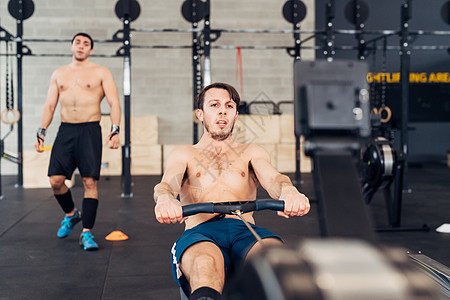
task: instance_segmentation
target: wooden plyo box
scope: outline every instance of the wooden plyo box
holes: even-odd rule
[[[233,131],[233,136],[239,143],[255,143],[260,145],[268,151],[273,165],[277,170],[283,173],[288,173],[295,172],[295,161],[296,157],[295,142],[295,136],[294,115],[287,114],[281,115],[240,115]],[[300,168],[302,173],[307,173],[311,172],[311,162],[310,158],[305,156],[303,150],[303,137],[300,138]]]
[[[290,114],[284,114],[280,115],[280,143],[283,144],[295,144],[295,138],[294,115]]]
[[[241,143],[274,144],[280,143],[280,115],[239,115],[235,125],[233,136],[235,140]]]
[[[158,116],[132,116],[130,122],[130,137],[132,145],[154,145],[158,144]],[[108,137],[111,132],[111,120],[109,116],[102,116],[100,123],[100,125],[102,128],[102,132],[103,144],[106,144],[108,141]],[[123,115],[120,121],[120,131],[119,136],[121,145],[124,145],[125,141],[125,121]]]
[[[131,145],[131,175],[161,175],[161,160],[162,154],[161,145]],[[104,146],[103,150],[102,161],[101,176],[118,176],[122,175],[122,153],[121,149],[110,149]]]
[[[102,156],[102,162],[100,171],[100,175],[103,176],[120,176],[122,173],[122,150],[121,148],[117,149],[110,149],[107,145],[103,145]]]
[[[162,171],[161,163],[162,151],[162,145],[131,145],[131,175],[161,175]]]
[[[295,173],[295,163],[296,155],[295,144],[278,144],[276,149],[277,161],[277,168],[279,172],[284,173]],[[303,145],[301,142],[300,157],[300,173],[310,173],[312,169],[311,161],[310,157],[305,156],[303,149]]]
[[[132,116],[130,122],[131,171],[131,175],[157,175],[161,174],[161,145],[158,145],[158,120],[157,116],[149,115],[151,116]],[[110,133],[111,122],[109,116],[102,116],[101,122],[103,141],[103,149],[101,175],[110,176],[118,176],[122,175],[122,153],[121,149],[109,149],[107,138]],[[124,145],[125,137],[124,117],[122,116],[121,120],[119,137],[122,145]]]
[[[289,144],[279,144],[277,145],[276,146],[276,154],[277,170],[282,173],[291,173],[295,172],[295,145]]]
[[[158,144],[158,120],[157,116],[150,115],[148,116],[132,116],[130,122],[130,143],[133,145],[154,145]],[[109,141],[107,140],[111,130],[111,121],[109,116],[102,116],[100,123],[102,130],[103,145]],[[125,131],[124,118],[122,115],[120,126],[120,131],[119,136],[121,145],[124,145],[125,139]]]
[[[131,116],[131,145],[158,145],[158,120],[157,116],[152,115],[148,116]]]
[[[47,150],[39,154],[36,150],[25,150],[23,153],[23,188],[51,188],[48,175],[47,175],[50,158],[51,151]],[[65,181],[66,185],[70,188],[75,185],[75,175],[73,175],[71,179]]]

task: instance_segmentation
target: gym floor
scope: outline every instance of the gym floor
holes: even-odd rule
[[[160,225],[154,217],[153,186],[160,180],[160,176],[149,176],[133,177],[133,198],[121,198],[121,177],[102,177],[99,183],[100,201],[96,224],[93,233],[100,248],[97,252],[86,252],[80,249],[78,242],[81,226],[77,225],[71,235],[65,239],[57,239],[56,234],[62,215],[50,189],[20,189],[14,187],[16,176],[2,177],[2,190],[4,197],[0,202],[0,299],[179,299],[179,290],[171,278],[170,251],[172,244],[183,230],[183,225]],[[436,227],[444,223],[450,223],[450,169],[444,164],[411,165],[408,170],[408,184],[412,192],[403,194],[402,227],[419,228],[426,224],[430,231],[411,231],[377,232],[380,244],[402,248],[413,253],[421,253],[445,265],[450,267],[450,234],[435,232]],[[279,217],[273,212],[258,212],[256,218],[257,223],[283,236],[288,247],[295,247],[302,239],[319,237],[319,230],[313,183],[310,174],[302,174],[302,191],[312,199],[312,210],[307,216],[288,220]],[[378,193],[369,206],[376,228],[387,227],[388,223],[383,197]],[[119,230],[129,236],[127,241],[111,242],[103,239],[114,230]],[[79,177],[71,191],[77,204],[80,208],[83,191]],[[266,198],[267,194],[260,189],[257,198]]]

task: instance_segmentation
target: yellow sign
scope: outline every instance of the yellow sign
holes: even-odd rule
[[[429,73],[423,72],[421,73],[409,73],[409,83],[450,83],[450,72],[443,72]],[[389,83],[400,83],[400,72],[392,73],[373,73],[369,72],[366,77],[368,83],[380,83],[384,82]]]

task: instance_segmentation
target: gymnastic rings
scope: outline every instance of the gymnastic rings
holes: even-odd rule
[[[13,124],[17,123],[20,119],[20,113],[18,110],[14,109],[10,109],[6,108],[1,112],[0,117],[1,121],[6,124]]]
[[[380,119],[382,123],[386,123],[389,122],[392,116],[392,114],[391,109],[387,106],[383,106],[379,108],[380,109],[374,108],[372,109],[372,113],[380,115],[381,119]],[[383,116],[384,114],[384,118]]]

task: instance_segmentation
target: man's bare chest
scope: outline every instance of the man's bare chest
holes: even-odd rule
[[[79,72],[64,72],[57,80],[58,87],[61,92],[72,90],[96,91],[96,90],[101,89],[101,79],[97,76],[88,72],[83,72],[77,71]]]
[[[219,181],[233,182],[237,180],[248,178],[250,171],[251,173],[249,159],[242,155],[232,152],[233,153],[227,152],[218,154],[211,151],[203,151],[196,154],[188,165],[187,172],[188,170],[188,177],[193,181],[200,181],[204,183],[213,183]]]

